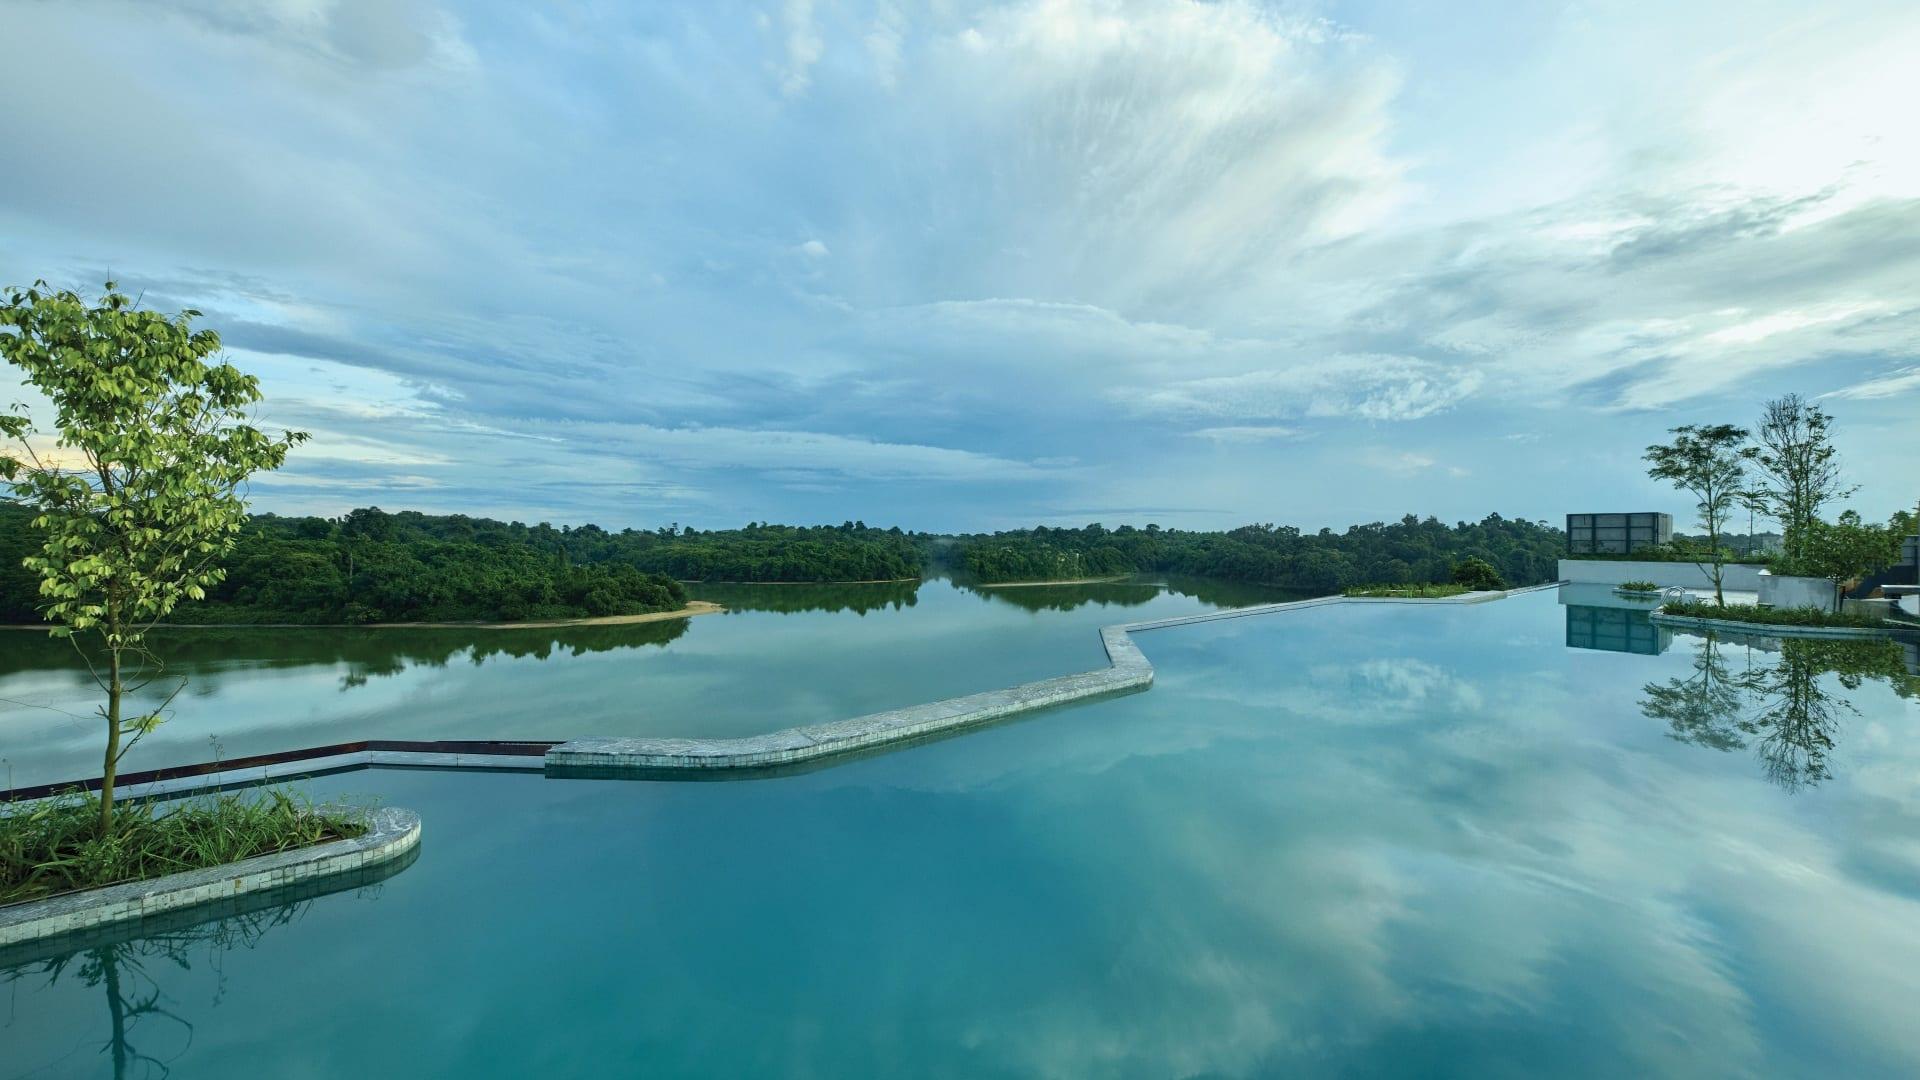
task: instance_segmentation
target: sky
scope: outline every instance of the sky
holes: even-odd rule
[[[1211,528],[1270,521],[1313,529],[1416,515],[1560,519],[1568,511],[1665,510],[1687,527],[1692,499],[1646,478],[1642,449],[1679,423],[1754,423],[1765,399],[1797,391],[1830,410],[1859,511],[1879,519],[1920,495],[1920,5],[1905,3],[1282,3],[1121,0],[439,3],[428,0],[0,1],[0,282],[97,290],[109,276],[159,310],[198,309],[265,390],[261,422],[313,433],[282,470],[253,483],[255,509],[332,515],[363,505],[611,527],[843,521],[945,531],[1101,523]]]

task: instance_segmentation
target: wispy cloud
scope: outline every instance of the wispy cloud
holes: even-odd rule
[[[1220,443],[1259,443],[1290,440],[1306,437],[1306,433],[1297,428],[1274,425],[1229,425],[1203,428],[1188,432],[1188,436]]]
[[[1912,394],[1920,397],[1920,365],[1897,370],[1885,376],[1868,380],[1822,395],[1822,397],[1860,399],[1880,399]]]
[[[1251,419],[1300,417],[1307,418],[1353,417],[1371,420],[1410,420],[1433,415],[1462,401],[1480,385],[1480,373],[1407,357],[1383,355],[1348,355],[1287,367],[1174,383],[1154,388],[1128,388],[1115,391],[1113,396],[1136,411],[1184,416],[1215,416]]]
[[[1911,438],[1875,404],[1913,393],[1920,326],[1920,161],[1904,110],[1920,93],[1920,13],[1902,4],[1836,10],[1707,4],[1459,14],[1441,35],[1421,12],[1338,9],[1316,18],[1252,0],[1018,0],[1012,3],[770,0],[757,20],[716,5],[311,4],[73,2],[10,6],[0,44],[0,141],[35,152],[0,155],[0,280],[95,286],[110,271],[160,307],[197,307],[267,384],[269,410],[322,435],[263,498],[344,510],[355,484],[430,482],[435,506],[502,506],[520,489],[547,514],[609,521],[865,517],[952,528],[1067,506],[1205,505],[1221,524],[1273,517],[1271,475],[1291,476],[1289,516],[1328,525],[1404,512],[1410,492],[1467,517],[1493,508],[1551,518],[1570,489],[1636,502],[1663,496],[1628,458],[1560,452],[1559,433],[1605,423],[1609,445],[1643,446],[1681,418],[1741,420],[1771,393],[1829,391],[1856,471],[1889,473]],[[1552,433],[1535,444],[1492,440],[1501,432]]]

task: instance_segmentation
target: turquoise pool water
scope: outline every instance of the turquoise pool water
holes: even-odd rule
[[[1652,634],[1650,651],[1584,646],[1649,638],[1591,632],[1604,619],[1550,592],[1470,607],[1342,606],[1138,634],[1159,675],[1156,687],[806,774],[738,782],[557,781],[536,776],[365,770],[310,782],[315,792],[371,795],[421,811],[427,828],[418,860],[378,886],[13,967],[0,974],[0,1075],[89,1076],[160,1061],[182,1076],[593,1075],[993,1076],[1534,1075],[1900,1076],[1920,1069],[1920,711],[1912,650],[1783,648],[1777,641]]]
[[[155,704],[185,678],[170,719],[126,758],[125,768],[136,770],[366,739],[566,739],[590,735],[730,736],[830,721],[1102,666],[1097,626],[1293,598],[1287,593],[1223,583],[1157,580],[1082,587],[971,590],[937,580],[863,585],[695,586],[695,595],[727,605],[727,613],[653,624],[552,629],[209,629],[161,631],[154,641],[165,668],[142,697]],[[101,697],[71,645],[33,632],[0,630],[0,788],[98,776],[101,723],[93,716]]]

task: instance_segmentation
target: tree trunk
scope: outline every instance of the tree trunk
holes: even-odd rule
[[[1715,590],[1716,605],[1724,608],[1723,581],[1723,565],[1718,543],[1718,524],[1710,513],[1707,521],[1709,533],[1710,557],[1712,561],[1712,577]]]
[[[100,810],[99,833],[103,838],[111,835],[115,776],[120,745],[123,686],[121,670],[121,657],[119,647],[109,646],[109,675],[107,721],[108,729],[100,792]]]
[[[128,1045],[126,1039],[126,1002],[122,993],[117,961],[117,946],[109,945],[96,951],[95,955],[100,960],[111,1023],[110,1042],[114,1077],[119,1080],[126,1075]]]

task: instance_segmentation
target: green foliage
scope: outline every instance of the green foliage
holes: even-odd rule
[[[1318,595],[1336,594],[1348,586],[1372,582],[1430,584],[1450,582],[1455,563],[1470,556],[1488,563],[1506,580],[1531,585],[1553,580],[1565,534],[1542,524],[1495,515],[1476,523],[1446,524],[1409,515],[1394,523],[1359,524],[1340,533],[1325,529],[1311,534],[1286,526],[1250,525],[1222,533],[1124,526],[1111,531],[1097,524],[1078,529],[1042,528],[960,538],[958,559],[967,571],[983,582],[1106,576],[1132,572],[1170,573],[1266,585]]]
[[[1398,584],[1349,586],[1343,591],[1344,595],[1353,597],[1443,598],[1462,595],[1475,590],[1471,586],[1455,583],[1439,584]]]
[[[1818,524],[1822,505],[1845,498],[1856,489],[1842,485],[1836,448],[1831,444],[1831,418],[1820,405],[1808,403],[1797,394],[1789,394],[1766,404],[1756,438],[1757,444],[1747,452],[1762,480],[1752,493],[1753,501],[1767,514],[1782,523],[1784,552],[1789,562],[1807,559],[1813,531]]]
[[[364,834],[366,826],[359,812],[314,808],[306,799],[273,788],[255,795],[223,794],[198,798],[162,810],[151,800],[121,808],[115,830],[104,837],[97,828],[102,808],[96,796],[78,793],[0,809],[0,905],[230,863],[246,858]]]
[[[1615,587],[1619,590],[1634,592],[1656,592],[1660,590],[1660,586],[1653,582],[1642,580],[1630,580],[1621,583]]]
[[[1781,638],[1776,663],[1768,664],[1748,648],[1745,663],[1738,670],[1727,665],[1717,636],[1709,630],[1700,642],[1691,674],[1644,686],[1643,712],[1668,723],[1672,739],[1726,753],[1751,744],[1769,779],[1792,793],[1831,778],[1830,759],[1845,715],[1858,712],[1846,698],[1829,692],[1824,684],[1829,675],[1848,691],[1857,690],[1867,681],[1885,681],[1896,695],[1909,700],[1920,696],[1920,678],[1907,672],[1904,651],[1892,640],[1832,640]]]
[[[572,528],[364,508],[337,519],[259,515],[246,520],[222,566],[226,576],[200,601],[181,604],[169,618],[180,623],[289,623],[314,624],[439,621],[515,621],[634,614],[678,609],[688,601],[682,580],[795,582],[887,580],[911,593],[925,564],[921,538],[855,523],[815,528],[752,524],[740,530],[698,532],[678,529],[608,531],[592,525]],[[33,621],[34,592],[0,572],[0,609],[8,622]],[[8,538],[30,528],[31,513],[0,500],[0,558]]]
[[[1692,618],[1724,620],[1763,625],[1816,627],[1884,627],[1886,621],[1877,615],[1859,612],[1832,612],[1810,607],[1785,608],[1748,605],[1726,605],[1695,601],[1665,603],[1658,611],[1663,614]]]
[[[100,827],[103,838],[111,829],[112,777],[126,749],[161,721],[162,711],[123,718],[123,651],[139,653],[145,631],[184,600],[199,600],[225,576],[221,562],[246,516],[240,488],[255,472],[275,469],[306,435],[290,431],[273,439],[246,422],[261,396],[256,379],[229,364],[208,362],[221,346],[217,333],[192,328],[193,310],[170,316],[138,309],[109,282],[97,305],[39,282],[32,289],[9,289],[0,316],[0,354],[56,407],[51,447],[20,404],[0,420],[0,434],[16,441],[18,450],[0,451],[0,477],[32,511],[41,547],[22,562],[39,580],[40,609],[54,634],[103,653],[106,728]]]
[[[731,612],[760,611],[788,613],[812,611],[836,612],[847,611],[862,615],[875,611],[909,608],[916,605],[922,578],[901,581],[810,584],[802,589],[788,583],[721,583],[704,585],[699,591],[699,599],[719,603]]]
[[[870,528],[862,522],[846,522],[838,526],[800,527],[753,523],[740,530],[701,531],[672,528],[651,532],[627,530],[618,534],[598,533],[605,538],[603,557],[689,581],[760,582],[864,582],[920,579],[927,560],[919,542],[899,529]]]
[[[1905,532],[1895,527],[1865,524],[1855,511],[1844,511],[1833,524],[1814,518],[1801,526],[1797,554],[1784,563],[1787,572],[1803,576],[1827,578],[1837,583],[1852,581],[1898,562]]]
[[[40,551],[44,540],[42,531],[33,527],[34,513],[28,507],[0,498],[0,624],[27,624],[40,622],[39,576],[26,566],[25,560]]]
[[[1133,569],[1124,553],[1110,545],[1088,548],[1054,544],[1042,539],[1001,540],[997,539],[967,546],[963,556],[965,569],[982,582],[993,583],[1028,581],[1064,581],[1121,576]]]
[[[1741,448],[1749,433],[1732,425],[1686,425],[1669,430],[1673,442],[1648,446],[1644,454],[1650,478],[1666,480],[1696,497],[1700,525],[1707,533],[1707,546],[1699,561],[1714,581],[1716,599],[1722,599],[1723,561],[1719,539],[1728,511],[1741,504],[1748,454]]]
[[[1721,564],[1748,565],[1770,565],[1778,561],[1774,555],[1767,553],[1738,554],[1723,545],[1716,553],[1708,552],[1703,543],[1677,537],[1672,543],[1663,545],[1650,545],[1638,548],[1631,553],[1594,553],[1562,554],[1563,559],[1583,561],[1634,561],[1700,563],[1710,561],[1716,557]]]
[[[19,452],[0,452],[0,477],[11,483],[16,497],[35,510],[42,550],[24,561],[39,576],[45,616],[59,636],[95,630],[111,649],[137,644],[141,625],[164,617],[183,599],[198,599],[223,576],[219,564],[246,515],[238,488],[255,472],[277,468],[305,434],[289,432],[276,441],[245,422],[261,396],[256,379],[229,365],[206,362],[220,347],[217,333],[191,329],[192,310],[172,316],[137,309],[110,283],[97,306],[70,292],[10,289],[1,311],[0,353],[56,406],[57,428],[52,448],[38,445],[22,405],[0,420],[0,432],[19,441]]]
[[[1471,590],[1481,591],[1488,590],[1503,590],[1509,587],[1496,568],[1481,558],[1469,556],[1454,566],[1452,576],[1452,582]]]
[[[228,563],[229,577],[200,604],[182,607],[175,621],[207,623],[347,623],[447,621],[512,621],[609,616],[674,610],[686,606],[686,590],[678,581],[619,561],[585,562],[600,529],[558,530],[544,524],[533,528],[459,516],[435,517],[410,512],[393,514],[367,507],[335,520],[260,515],[249,520]]]

